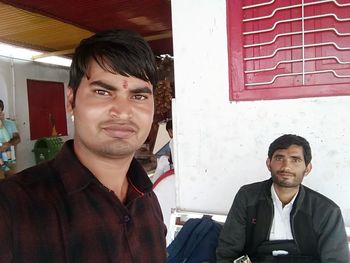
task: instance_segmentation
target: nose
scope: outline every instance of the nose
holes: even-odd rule
[[[282,165],[282,170],[289,171],[291,170],[290,163],[290,162],[289,158],[283,158]]]
[[[131,103],[129,99],[121,96],[118,97],[117,97],[112,101],[111,102],[110,111],[110,115],[115,119],[122,119],[126,120],[131,118],[132,116],[132,112],[133,112]]]

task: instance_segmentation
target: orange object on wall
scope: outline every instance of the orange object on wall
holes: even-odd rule
[[[67,135],[67,126],[65,106],[64,84],[59,82],[43,81],[27,79],[27,87],[29,111],[30,131],[31,140],[33,140],[44,137],[57,136],[62,136]]]

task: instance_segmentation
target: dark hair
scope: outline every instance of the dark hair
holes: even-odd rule
[[[3,111],[4,109],[4,104],[2,100],[0,98],[0,110]]]
[[[303,152],[305,163],[307,166],[311,161],[312,157],[310,145],[306,139],[300,136],[291,134],[286,134],[281,136],[272,142],[269,147],[268,154],[269,159],[272,159],[274,152],[280,149],[286,149],[293,145],[301,146],[303,148]]]
[[[172,120],[168,120],[166,124],[166,130],[172,130]]]
[[[155,60],[152,50],[144,39],[138,34],[132,31],[124,30],[110,30],[97,33],[89,38],[82,40],[76,49],[71,63],[69,86],[73,91],[74,97],[82,79],[87,72],[90,63],[92,59],[96,61],[100,67],[107,71],[120,74],[124,76],[132,76],[150,82],[155,89],[158,80],[157,71]]]

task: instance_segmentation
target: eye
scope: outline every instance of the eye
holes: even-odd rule
[[[277,161],[282,161],[283,159],[283,157],[281,156],[276,156],[273,158]]]
[[[97,89],[99,90],[95,90],[94,92],[99,95],[105,96],[109,96],[110,94],[110,92],[105,90],[103,90]]]
[[[138,94],[135,95],[134,96],[133,94],[132,99],[139,100],[144,100],[148,99],[148,97],[144,95]]]
[[[302,162],[302,159],[295,157],[296,158],[292,158],[292,160],[294,163],[298,163]]]

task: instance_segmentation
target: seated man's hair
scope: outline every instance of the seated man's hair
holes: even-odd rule
[[[269,147],[268,154],[269,159],[272,159],[272,157],[275,151],[282,149],[286,149],[293,145],[301,146],[303,148],[303,152],[305,163],[307,166],[311,161],[312,157],[310,145],[306,139],[300,136],[291,134],[285,134],[275,140],[271,143]]]

